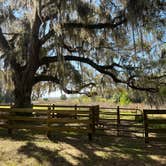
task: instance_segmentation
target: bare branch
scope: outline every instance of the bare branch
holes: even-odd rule
[[[35,19],[33,23],[32,30],[33,37],[37,38],[38,40],[39,31],[41,23],[42,23],[40,17],[39,17],[37,9],[36,10]]]
[[[65,23],[61,24],[61,27],[64,28],[68,29],[69,27],[69,29],[74,28],[78,28],[93,29],[105,29],[105,28],[109,29],[113,29],[125,23],[126,23],[127,19],[125,18],[119,20],[121,21],[115,21],[120,17],[115,17],[112,22],[103,23],[91,24],[79,23],[73,22]],[[53,34],[54,32],[55,31],[51,30],[41,39],[41,43],[44,44]],[[54,14],[46,16],[47,17],[41,18],[43,19],[42,21],[44,22],[57,17],[57,13],[54,13]]]
[[[114,67],[119,67],[123,68],[119,64],[113,63],[110,65],[100,65],[92,61],[91,59],[82,57],[72,56],[64,56],[64,60],[67,61],[76,61],[88,64],[89,65],[95,69],[99,72],[106,75],[110,76],[113,80],[114,82],[118,83],[122,83],[126,84],[130,87],[134,89],[137,89],[143,91],[147,91],[152,92],[154,93],[158,91],[158,89],[154,88],[136,85],[134,79],[137,76],[133,76],[129,78],[126,78],[126,80],[123,80],[117,77],[119,76],[116,74],[115,73]],[[57,56],[53,56],[55,57],[44,57],[41,61],[40,65],[48,64],[50,63],[57,62],[58,60]]]
[[[12,36],[13,35],[22,35],[19,33],[5,33],[5,32],[1,34],[7,35],[11,36],[10,35]]]
[[[135,85],[134,82],[135,81],[129,81],[131,82],[127,82],[127,84],[130,88],[142,91],[146,91],[149,92],[154,93],[158,92],[158,88],[154,88],[142,86]]]
[[[40,39],[40,41],[41,45],[42,45],[52,37],[54,33],[54,30],[53,29],[49,31],[45,36]]]
[[[115,63],[109,66],[99,65],[91,60],[92,59],[82,57],[72,56],[64,56],[64,60],[67,61],[76,61],[88,64],[92,67],[98,71],[103,74],[109,75],[115,82],[124,83],[124,81],[117,78],[117,74],[116,76],[113,72],[114,71],[113,69],[115,65]],[[58,60],[57,56],[53,56],[55,57],[45,57],[41,59],[40,65],[48,64],[50,63],[57,62]]]
[[[68,94],[79,94],[77,93],[81,94],[84,94],[89,95],[89,92],[81,92],[81,90],[86,88],[90,86],[95,86],[95,84],[93,83],[90,83],[82,85],[78,88],[74,90],[72,89],[70,89],[70,90],[65,87],[62,87],[63,91]]]
[[[65,50],[66,48],[68,52],[72,53],[81,51],[85,52],[87,51],[82,49],[84,48],[80,47],[73,47],[69,45],[68,45],[63,42],[63,47]]]
[[[36,76],[34,79],[33,85],[34,84],[35,84],[41,81],[50,81],[57,84],[61,85],[61,88],[65,93],[70,94],[79,94],[77,93],[82,94],[90,95],[89,94],[89,92],[81,92],[81,90],[91,86],[95,86],[95,83],[91,82],[91,83],[84,84],[80,86],[73,90],[74,89],[69,89],[65,87],[64,88],[61,84],[61,82],[56,76],[48,75],[38,75],[40,76]]]
[[[120,21],[115,23],[114,21],[109,23],[101,23],[93,24],[77,23],[76,22],[70,23],[64,23],[62,26],[62,27],[67,28],[78,28],[93,29],[105,29],[103,28],[113,29],[125,23],[127,20],[125,17],[124,19]]]
[[[60,84],[60,83],[59,79],[55,76],[49,75],[39,75],[34,77],[34,80],[33,84],[35,84],[41,81],[50,81],[54,82],[58,84]]]
[[[47,21],[51,19],[57,18],[58,13],[55,13],[48,15],[42,18],[44,19],[42,20],[43,22]]]
[[[66,50],[71,53],[76,52],[82,51],[86,52],[87,51],[82,49],[84,48],[80,47],[72,47],[69,45],[67,45],[63,40],[62,45],[62,46],[64,49],[68,49]],[[50,30],[45,36],[40,39],[40,44],[42,45],[46,42],[52,37],[53,37],[54,32],[55,34],[54,30]],[[54,46],[54,45],[55,44],[51,45]]]

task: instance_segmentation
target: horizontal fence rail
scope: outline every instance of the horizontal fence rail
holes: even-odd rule
[[[44,131],[48,134],[57,131],[79,132],[83,133],[88,134],[89,139],[92,139],[92,135],[96,134],[99,135],[106,135],[128,137],[144,137],[146,142],[153,140],[162,141],[166,141],[166,109],[162,110],[154,110],[144,109],[143,111],[137,108],[115,107],[100,107],[97,105],[58,105],[52,104],[46,105],[33,105],[33,108],[15,108],[11,105],[0,105],[0,127],[7,128],[10,134],[14,129],[24,129],[39,130]]]
[[[166,142],[166,109],[160,110],[148,110],[144,109],[143,111],[144,115],[144,120],[145,136],[145,143],[149,143],[149,141],[161,141],[159,142],[163,141]]]
[[[95,132],[95,126],[98,122],[99,110],[99,106],[77,106],[51,105],[46,105],[42,106],[38,105],[36,105],[32,108],[0,108],[0,127],[9,129],[8,130],[10,134],[11,133],[13,129],[26,129],[37,130],[46,131],[48,135],[50,132],[61,131],[76,132],[87,133],[89,137],[89,139],[92,139],[92,136]],[[40,109],[44,107],[46,108],[44,109]]]
[[[128,136],[137,137],[135,136],[143,137],[144,132],[143,127],[143,119],[142,112],[140,109],[136,108],[130,108],[122,107],[116,106],[118,107],[100,107],[99,120],[99,124],[97,128],[100,132],[101,133],[108,135],[117,136]]]

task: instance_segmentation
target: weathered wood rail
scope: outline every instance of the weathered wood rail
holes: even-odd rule
[[[8,129],[9,133],[16,129],[25,129],[38,130],[45,131],[48,135],[53,132],[60,131],[76,132],[80,132],[88,135],[90,140],[94,134],[101,134],[115,136],[144,137],[147,144],[150,141],[166,141],[166,109],[162,110],[154,110],[144,109],[143,111],[137,108],[113,107],[100,107],[97,105],[93,106],[83,105],[33,105],[33,108],[13,108],[9,105],[0,105],[0,127]],[[21,115],[26,114],[23,116]]]
[[[36,105],[35,104],[34,109],[30,108],[0,108],[0,127],[5,128],[7,128],[10,134],[15,129],[25,129],[38,130],[45,131],[48,135],[53,132],[58,131],[79,132],[88,134],[90,141],[92,138],[92,136],[95,132],[95,126],[98,122],[99,110],[99,106],[89,106],[67,105]]]
[[[149,143],[149,141],[161,141],[159,142],[163,141],[166,142],[166,109],[160,110],[151,110],[145,109],[143,110],[144,116],[144,120],[145,136],[145,143]]]
[[[143,115],[141,110],[137,108],[130,108],[122,107],[116,106],[118,107],[100,107],[99,116],[99,125],[98,130],[101,132],[98,132],[98,133],[115,136],[125,136],[134,137],[138,136],[139,137],[143,137],[144,132],[143,125]]]

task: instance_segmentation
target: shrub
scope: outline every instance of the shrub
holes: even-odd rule
[[[64,94],[62,94],[60,98],[62,100],[67,100],[67,96]]]
[[[127,105],[131,102],[129,98],[127,93],[126,92],[122,92],[120,96],[120,105]]]

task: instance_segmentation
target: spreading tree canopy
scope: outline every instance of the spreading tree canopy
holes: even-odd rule
[[[14,86],[15,107],[28,107],[31,103],[31,95],[33,86],[42,81],[52,82],[60,87],[65,93],[87,93],[86,90],[95,86],[95,82],[93,78],[99,73],[108,77],[110,82],[121,83],[125,84],[129,87],[140,90],[156,93],[160,88],[166,84],[166,55],[165,42],[166,38],[165,34],[166,18],[166,4],[165,0],[55,0],[0,0],[0,57],[5,69],[12,71],[12,78]]]

